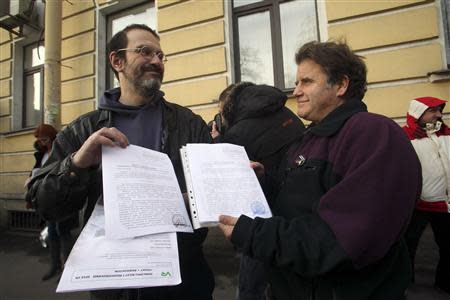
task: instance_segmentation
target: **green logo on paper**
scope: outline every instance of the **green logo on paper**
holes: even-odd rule
[[[171,273],[169,272],[161,272],[161,276],[164,277],[171,277]]]

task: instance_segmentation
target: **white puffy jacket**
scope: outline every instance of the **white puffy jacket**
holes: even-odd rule
[[[446,101],[432,97],[425,97],[412,100],[407,115],[407,125],[403,127],[416,151],[422,166],[422,172],[423,182],[421,198],[417,204],[417,209],[426,211],[443,212],[450,212],[449,208],[450,174],[450,129],[443,123],[439,131],[433,133],[427,132],[419,126],[418,120],[429,107],[445,106]]]

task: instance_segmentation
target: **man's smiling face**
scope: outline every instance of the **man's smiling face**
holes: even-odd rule
[[[126,51],[124,64],[124,68],[122,71],[123,77],[134,86],[135,90],[143,94],[148,94],[160,89],[164,73],[164,63],[157,55],[147,56],[135,51]],[[139,29],[134,29],[127,33],[128,42],[127,47],[129,49],[147,47],[155,53],[161,51],[159,40],[154,35],[148,31]]]
[[[297,113],[300,117],[313,122],[318,123],[337,107],[345,101],[339,98],[340,93],[338,84],[330,84],[326,75],[320,66],[312,60],[308,59],[300,63],[297,68],[297,79],[296,86],[293,93],[297,102]]]

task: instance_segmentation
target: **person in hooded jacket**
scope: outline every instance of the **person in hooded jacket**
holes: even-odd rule
[[[179,149],[187,143],[211,143],[211,137],[205,122],[201,118],[188,109],[166,101],[160,87],[163,80],[165,56],[161,49],[158,34],[146,25],[132,24],[115,34],[108,43],[108,55],[110,65],[121,86],[105,92],[99,103],[99,108],[78,118],[68,125],[56,137],[48,162],[31,181],[29,194],[42,216],[48,220],[59,220],[81,209],[86,205],[85,222],[92,212],[97,200],[101,203],[103,195],[101,163],[101,146],[126,148],[130,143],[167,154],[171,160],[182,192],[186,190]],[[167,300],[174,299],[211,300],[214,287],[214,277],[203,255],[202,244],[207,234],[207,229],[199,229],[192,233],[177,233],[178,246],[182,283],[176,286],[153,287],[137,289],[123,289],[90,291],[91,299],[114,300],[118,299],[137,300],[146,299]]]
[[[287,96],[277,88],[266,85],[259,85],[249,82],[241,82],[227,87],[219,96],[219,103],[220,113],[216,116],[212,126],[211,134],[215,143],[230,143],[244,146],[250,160],[263,163],[267,172],[276,172],[279,164],[289,145],[300,137],[305,129],[304,125],[298,117],[284,105],[287,100]],[[220,118],[221,122],[219,127],[216,120]]]
[[[450,128],[442,121],[442,112],[446,104],[445,100],[433,97],[422,97],[411,100],[407,116],[407,123],[403,128],[415,149],[421,163],[422,169],[423,184],[420,198],[417,203],[416,208],[405,236],[408,247],[413,269],[416,251],[421,235],[429,221],[434,235],[435,241],[439,248],[439,260],[435,275],[435,286],[450,294],[450,212],[449,204],[450,178]]]
[[[48,246],[50,254],[50,268],[42,277],[42,281],[49,280],[62,272],[63,266],[71,251],[73,244],[73,238],[70,230],[77,228],[79,224],[78,219],[78,213],[74,213],[72,216],[58,222],[51,221],[47,221],[46,224],[48,231]],[[48,124],[41,124],[35,129],[34,134],[36,140],[33,146],[37,150],[34,152],[35,162],[29,178],[28,177],[25,183],[25,187],[28,188],[28,185],[33,177],[44,165],[47,160],[52,149],[53,142],[57,134],[57,130],[52,126]],[[26,208],[29,209],[33,208],[33,202],[26,196]]]
[[[219,96],[219,104],[220,112],[214,119],[211,133],[215,143],[230,143],[244,146],[250,160],[263,163],[268,174],[276,174],[281,161],[289,145],[300,138],[305,129],[304,125],[298,117],[285,106],[287,96],[277,88],[265,85],[259,85],[249,82],[241,82],[227,87]],[[240,262],[238,289],[238,300],[260,300],[266,298],[267,281],[263,263],[243,255]],[[269,203],[272,197],[266,193]]]

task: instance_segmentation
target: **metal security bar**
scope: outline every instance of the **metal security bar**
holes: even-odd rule
[[[36,212],[32,211],[17,211],[9,210],[8,213],[8,229],[12,230],[31,231],[40,231],[41,218]]]

